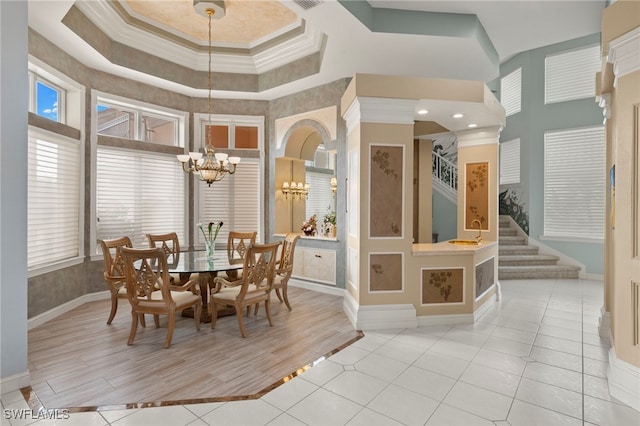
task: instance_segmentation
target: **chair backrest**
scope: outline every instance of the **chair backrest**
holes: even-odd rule
[[[249,291],[253,292],[260,291],[270,292],[273,282],[278,248],[282,242],[278,242],[266,244],[254,244],[247,249],[244,260],[242,286],[238,296],[240,298],[244,298]]]
[[[230,231],[228,236],[227,251],[229,258],[237,258],[244,259],[248,248],[255,244],[257,232],[244,232]]]
[[[172,301],[169,285],[170,285],[170,277],[168,271],[165,252],[160,248],[132,248],[122,247],[120,251],[124,260],[127,291],[129,300],[134,307],[142,302],[147,307],[154,305],[164,305],[168,306]],[[158,300],[157,295],[152,301],[152,293],[161,290],[162,298]]]
[[[277,268],[278,272],[288,272],[293,270],[293,263],[294,259],[295,247],[300,236],[300,234],[288,233],[285,238],[283,242],[280,259],[278,263]]]
[[[149,243],[150,248],[161,248],[167,258],[172,257],[177,258],[178,254],[180,251],[180,247],[178,238],[177,233],[173,232],[162,234],[147,234],[147,238]]]
[[[120,247],[125,247],[132,248],[133,246],[129,237],[125,236],[115,239],[99,240],[104,260],[104,276],[107,281],[120,281],[125,279],[125,264],[120,252]]]

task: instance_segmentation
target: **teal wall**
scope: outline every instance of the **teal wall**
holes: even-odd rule
[[[521,53],[501,65],[500,73],[501,77],[506,75],[520,67],[522,68],[522,105],[521,112],[508,117],[505,128],[500,135],[500,142],[520,138],[521,150],[521,183],[517,185],[501,186],[500,192],[507,190],[516,192],[529,218],[529,236],[545,244],[584,264],[588,274],[604,274],[604,243],[574,242],[540,239],[544,234],[543,176],[544,166],[544,132],[550,130],[568,129],[602,124],[603,120],[602,111],[595,101],[595,96],[590,98],[547,105],[544,104],[545,57],[550,54],[600,44],[600,34],[592,35]],[[594,173],[606,173],[606,170],[594,170]]]
[[[433,200],[432,207],[432,233],[438,233],[438,240],[439,242],[457,238],[457,205],[450,201],[434,189],[432,195]]]

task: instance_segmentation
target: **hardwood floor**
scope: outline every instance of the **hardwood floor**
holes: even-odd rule
[[[289,311],[273,294],[272,307],[273,327],[269,327],[263,306],[256,316],[244,317],[248,336],[242,339],[235,315],[219,318],[215,330],[202,323],[200,332],[196,331],[193,319],[180,317],[177,321],[171,348],[163,349],[166,332],[166,317],[160,320],[161,329],[156,329],[151,316],[147,316],[147,328],[139,328],[133,346],[127,346],[131,317],[128,303],[122,300],[112,325],[106,325],[110,307],[110,300],[87,303],[28,332],[28,360],[32,387],[23,391],[32,406],[39,405],[47,409],[66,408],[76,411],[116,408],[255,398],[260,396],[320,358],[335,352],[360,338],[363,334],[355,330],[342,310],[342,298],[290,286],[289,297],[293,310]]]

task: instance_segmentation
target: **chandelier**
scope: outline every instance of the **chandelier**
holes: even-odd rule
[[[222,180],[227,174],[235,174],[237,164],[240,162],[240,157],[230,157],[225,153],[216,153],[214,148],[206,136],[207,143],[203,149],[204,153],[200,152],[189,152],[189,154],[177,155],[178,161],[180,161],[184,172],[193,174],[200,180],[206,182],[210,187],[212,183]],[[211,123],[212,85],[212,73],[211,69],[212,55],[212,45],[211,28],[213,16],[218,12],[218,18],[224,17],[225,11],[223,1],[202,1],[194,0],[194,6],[197,12],[208,17],[208,123]]]

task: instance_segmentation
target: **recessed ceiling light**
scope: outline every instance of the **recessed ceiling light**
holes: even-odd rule
[[[474,123],[470,123],[472,124],[468,124],[467,127],[470,128],[474,128],[478,126],[478,124]]]
[[[451,116],[454,118],[461,118],[465,115],[461,113],[456,113]]]
[[[428,110],[427,110],[423,108],[423,109],[418,110],[418,114],[423,115],[427,114],[428,112]]]

